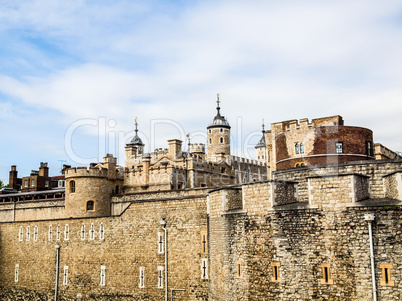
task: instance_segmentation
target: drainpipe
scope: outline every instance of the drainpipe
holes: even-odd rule
[[[375,271],[374,252],[373,242],[372,227],[372,223],[375,217],[374,214],[370,213],[364,215],[365,219],[367,222],[368,220],[369,237],[370,241],[370,247],[371,267],[372,276],[373,294],[373,300],[376,301],[377,301],[377,293],[375,277]]]
[[[168,301],[168,246],[167,235],[166,222],[163,218],[160,222],[163,228],[165,236],[165,301]]]
[[[56,271],[55,288],[55,299],[53,300],[57,301],[58,297],[58,290],[59,272],[59,268],[60,254],[60,250],[61,246],[58,244],[55,246],[56,250]]]

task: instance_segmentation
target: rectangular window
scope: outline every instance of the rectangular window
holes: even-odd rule
[[[343,153],[343,142],[336,142],[335,146],[336,152],[336,153],[341,154],[339,153]]]
[[[30,241],[30,228],[28,225],[26,235],[26,241]]]
[[[45,187],[49,187],[49,181],[45,181]]]
[[[19,264],[16,264],[15,267],[15,282],[18,282],[19,274]]]
[[[372,149],[371,142],[369,141],[367,141],[367,154],[368,156],[372,156]]]
[[[28,187],[28,180],[24,180],[24,187]]]
[[[207,230],[201,230],[201,253],[203,254],[207,254],[208,252],[208,241]]]
[[[34,228],[34,241],[37,241],[38,237],[38,228],[36,225]]]
[[[57,226],[57,231],[56,236],[57,234],[56,238],[58,242],[60,239],[61,232],[60,227],[60,225]]]
[[[164,236],[162,232],[158,232],[158,254],[163,254],[164,252]]]
[[[162,289],[163,289],[164,285],[163,287],[163,281],[164,277],[163,273],[164,271],[164,267],[162,266],[158,266],[157,268],[158,274],[157,272],[158,277],[158,281],[157,284],[158,282],[157,288]]]
[[[324,264],[321,264],[322,271],[322,275],[321,284],[333,284],[333,281],[331,277],[330,268],[330,264],[326,263],[322,263]]]
[[[52,225],[49,226],[48,240],[51,241],[52,241],[52,233],[53,235],[52,230]]]
[[[19,229],[19,240],[20,242],[23,241],[23,229],[22,225]]]
[[[101,267],[100,280],[100,286],[105,286],[105,273],[106,267],[102,265]]]
[[[64,240],[69,240],[69,226],[67,223],[65,226],[64,236]]]
[[[206,258],[202,258],[201,261],[201,279],[208,279],[208,259]]]
[[[35,185],[35,181],[33,178],[31,181],[31,186],[34,187]]]
[[[280,262],[272,262],[271,264],[272,270],[272,274],[271,281],[274,282],[281,282],[280,272],[279,270],[280,266]]]
[[[104,240],[104,226],[102,222],[100,225],[99,235],[99,239],[101,240]]]
[[[299,154],[299,146],[297,142],[295,145],[295,153],[298,154]]]
[[[145,288],[145,267],[140,267],[139,272],[139,288]]]
[[[239,259],[236,263],[236,276],[237,278],[241,278],[242,276],[242,261],[240,260]]]
[[[63,285],[67,285],[68,283],[68,266],[64,266],[63,279]]]
[[[81,227],[81,240],[85,240],[85,233],[86,235],[85,229],[85,225],[84,223]]]
[[[95,236],[95,232],[94,225],[95,224],[91,223],[91,227],[89,233],[90,231],[89,236],[90,234],[90,240],[94,240]]]
[[[394,286],[394,282],[395,281],[391,280],[391,270],[393,267],[393,265],[391,264],[380,264],[380,267],[382,271],[382,278],[380,282],[380,285],[383,286]]]

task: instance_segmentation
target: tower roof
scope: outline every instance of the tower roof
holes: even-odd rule
[[[265,129],[264,120],[263,118],[262,129],[262,133],[263,133],[262,137],[259,141],[255,147],[255,148],[259,148],[266,147],[265,133]]]
[[[131,143],[127,143],[127,146],[134,145],[144,146],[143,142],[142,141],[138,135],[138,130],[137,126],[138,128],[137,117],[135,120],[135,135],[131,141],[129,142]]]
[[[230,129],[231,128],[228,122],[225,117],[220,115],[220,105],[219,94],[217,94],[217,114],[209,124],[207,128],[207,129],[212,128],[221,127]]]

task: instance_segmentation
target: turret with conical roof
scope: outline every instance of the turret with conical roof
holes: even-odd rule
[[[230,126],[228,122],[225,117],[220,114],[220,103],[219,94],[217,94],[217,114],[209,124],[207,128],[207,160],[216,162],[221,161],[225,161],[230,164]]]
[[[126,165],[127,167],[131,167],[135,162],[138,159],[143,155],[144,151],[144,145],[141,139],[138,135],[138,128],[137,117],[135,120],[135,135],[132,140],[128,143],[127,143],[125,148],[126,152]]]
[[[265,127],[264,120],[263,118],[262,127],[262,136],[261,138],[255,147],[256,148],[256,152],[257,160],[261,162],[266,162],[267,158],[267,153],[265,135]]]

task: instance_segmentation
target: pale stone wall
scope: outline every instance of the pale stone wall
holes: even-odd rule
[[[174,300],[207,300],[208,279],[201,279],[201,260],[209,255],[202,252],[201,231],[207,230],[206,201],[205,197],[154,202],[153,201],[132,203],[120,217],[89,218],[6,223],[1,224],[0,235],[0,260],[2,267],[0,274],[2,300],[12,299],[16,289],[21,296],[25,290],[29,290],[29,300],[36,296],[36,301],[45,296],[50,297],[54,294],[56,243],[61,244],[60,259],[60,282],[59,290],[60,300],[71,300],[81,293],[83,300],[146,300],[163,300],[165,290],[157,288],[157,266],[164,266],[164,254],[158,254],[158,232],[163,232],[160,223],[161,218],[165,219],[168,232],[169,280],[169,288],[178,288],[187,290],[176,294]],[[139,288],[139,267],[145,267],[145,288]],[[100,286],[100,273],[101,265],[106,266],[106,286]],[[68,265],[68,285],[63,285],[63,267]],[[19,282],[14,281],[16,263],[19,265]],[[53,241],[48,240],[49,225],[53,225]],[[67,223],[69,227],[69,239],[65,241],[64,230]],[[104,225],[104,239],[100,239],[100,224]],[[23,241],[19,241],[19,227],[23,227]],[[38,227],[38,239],[34,241],[34,226]],[[94,240],[90,239],[92,223],[95,229]],[[31,232],[30,240],[25,239],[28,225]],[[85,240],[81,238],[82,225],[85,225]],[[61,238],[57,240],[57,225],[61,230]]]
[[[402,275],[402,271],[396,267],[402,258],[400,243],[402,237],[400,217],[402,213],[400,206],[361,207],[351,205],[353,199],[352,190],[355,175],[347,175],[339,177],[319,177],[310,179],[315,202],[322,205],[316,209],[264,210],[267,204],[262,195],[269,196],[269,183],[243,186],[244,207],[242,211],[225,212],[223,204],[224,190],[213,191],[209,196],[210,218],[209,222],[211,274],[210,300],[372,300],[372,288],[370,266],[370,249],[367,223],[364,219],[364,213],[374,213],[373,233],[375,244],[375,267],[379,300],[392,300],[402,298],[402,289],[398,281]],[[391,276],[394,286],[380,286],[382,264],[392,264]],[[323,264],[329,267],[330,282],[323,283]],[[274,281],[272,263],[279,265],[279,281]],[[237,265],[240,260],[242,264],[242,277],[238,277]],[[262,187],[268,191],[262,192]],[[259,203],[261,207],[255,206]]]

